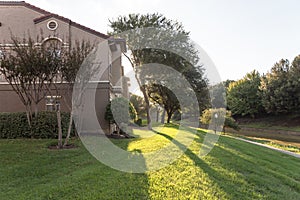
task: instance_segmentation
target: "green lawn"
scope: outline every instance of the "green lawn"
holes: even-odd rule
[[[292,126],[292,127],[276,125],[272,125],[262,122],[261,123],[257,122],[255,123],[253,123],[244,125],[244,127],[255,128],[259,128],[269,130],[275,130],[273,129],[277,130],[290,131],[300,132],[300,127],[298,126]]]
[[[248,137],[240,135],[234,134],[229,134],[227,135],[231,135],[235,137],[238,137],[252,141],[267,145],[280,149],[289,151],[295,153],[300,154],[300,144],[298,143],[293,143],[277,140],[265,138],[252,137]]]
[[[116,171],[100,163],[89,154],[79,141],[75,141],[80,148],[65,150],[50,150],[46,147],[55,141],[52,140],[0,140],[0,153],[1,157],[0,168],[0,199],[93,199],[218,199],[300,199],[300,160],[281,153],[223,136],[209,155],[201,159],[197,155],[205,133],[199,131],[193,144],[180,158],[169,166],[158,171],[141,174],[133,174]],[[170,142],[170,138],[174,137],[176,129],[173,125],[160,130],[162,134],[155,134],[150,137],[139,138],[128,140],[113,140],[114,143],[125,149],[146,152],[160,148]],[[145,136],[150,133],[146,131],[136,130],[133,134]]]

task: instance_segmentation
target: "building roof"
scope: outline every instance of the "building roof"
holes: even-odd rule
[[[95,35],[102,38],[107,39],[111,36],[104,34],[92,29],[77,23],[69,19],[53,13],[47,11],[37,7],[25,2],[26,1],[0,1],[0,6],[23,6],[27,8],[31,9],[44,15],[44,16],[37,18],[33,20],[36,24],[50,18],[55,18],[65,22],[73,26],[78,28]]]

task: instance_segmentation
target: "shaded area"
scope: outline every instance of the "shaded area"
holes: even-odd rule
[[[75,199],[130,199],[147,199],[148,193],[148,183],[146,174],[133,174],[120,172],[112,169],[104,165],[92,157],[85,149],[79,141],[74,141],[80,148],[65,150],[59,150],[55,151],[47,149],[47,146],[53,142],[53,140],[0,140],[0,155],[1,159],[0,166],[0,199]],[[125,149],[129,141],[124,139],[122,144]]]

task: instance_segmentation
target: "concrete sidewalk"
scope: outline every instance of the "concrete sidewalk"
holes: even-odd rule
[[[278,148],[263,144],[256,142],[241,138],[235,137],[231,137],[248,143],[249,143],[264,147],[280,152],[286,154],[300,159],[300,154],[294,153],[289,151],[283,150]]]

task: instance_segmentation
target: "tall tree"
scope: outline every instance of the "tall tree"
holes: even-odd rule
[[[140,74],[146,72],[137,70],[141,66],[148,63],[158,63],[167,65],[182,73],[190,83],[195,90],[201,90],[202,94],[205,93],[203,89],[206,82],[203,77],[203,69],[199,66],[195,67],[199,59],[197,52],[194,47],[189,38],[189,33],[184,30],[182,24],[168,19],[160,14],[148,14],[144,15],[134,14],[129,14],[131,15],[120,17],[114,21],[110,20],[110,25],[113,30],[112,34],[120,35],[122,37],[126,39],[130,55],[124,55],[130,60],[132,67],[136,69],[136,77],[147,106],[147,113],[148,127],[151,128],[151,120],[149,110],[150,101],[149,100],[149,92],[146,85],[149,87],[155,83],[147,81],[147,79],[141,80],[141,78],[146,78]],[[148,29],[144,30],[141,28],[149,28],[150,26],[157,29]],[[199,99],[206,95],[201,95],[197,92]],[[177,52],[170,52],[168,49],[172,49]],[[136,30],[134,33],[125,31]],[[159,45],[162,48],[155,48]],[[144,48],[138,48],[142,46]]]
[[[170,123],[170,121],[172,117],[173,114],[180,109],[180,105],[178,100],[174,93],[166,87],[165,87],[161,85],[154,84],[149,87],[148,86],[149,95],[150,99],[164,108],[167,114],[167,123]]]
[[[299,80],[299,57],[296,57],[291,65],[287,59],[281,59],[279,62],[275,63],[270,72],[265,75],[262,79],[261,83],[262,97],[263,104],[265,108],[268,113],[276,114],[283,113],[293,113],[298,111],[300,107],[300,94],[299,85],[300,87]]]
[[[119,133],[122,132],[126,133],[126,126],[129,122],[131,120],[136,120],[137,116],[136,110],[129,100],[123,97],[117,97],[119,98],[115,98],[106,106],[105,119],[111,124],[115,124],[116,128],[117,134],[121,134]]]
[[[210,96],[211,104],[213,108],[226,108],[227,106],[227,96],[228,90],[230,83],[235,82],[232,80],[227,80],[220,83],[216,84],[212,86],[210,86]]]
[[[147,117],[146,116],[146,112],[147,114],[145,102],[143,98],[143,97],[133,94],[131,94],[130,97],[130,101],[134,107],[136,111],[139,118]]]
[[[244,116],[248,115],[252,117],[256,117],[255,116],[263,111],[263,105],[262,107],[261,97],[259,89],[260,83],[260,74],[255,70],[251,72],[246,74],[243,79],[241,79],[235,82],[230,83],[228,90],[227,103],[227,104],[233,115],[237,115]]]
[[[293,103],[293,111],[300,112],[300,55],[299,55],[295,57],[292,63],[290,70],[290,74],[289,78],[290,82],[290,87],[292,88],[293,92],[293,98],[294,96]]]

